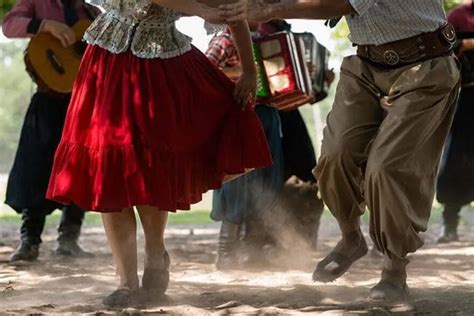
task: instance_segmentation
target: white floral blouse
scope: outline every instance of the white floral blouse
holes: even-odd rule
[[[99,3],[105,11],[100,15],[96,19],[86,32],[83,39],[89,44],[98,46],[116,54],[130,50],[136,56],[140,58],[158,58],[163,59],[176,57],[188,52],[191,48],[191,38],[183,34],[176,29],[175,22],[181,17],[181,13],[160,6],[155,4],[150,0],[100,0]]]

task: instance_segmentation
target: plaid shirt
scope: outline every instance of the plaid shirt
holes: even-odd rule
[[[361,45],[379,45],[415,36],[422,33],[434,31],[446,23],[446,15],[443,8],[442,0],[349,0],[357,14],[346,16],[350,31],[350,38],[353,43]]]
[[[218,34],[212,39],[206,52],[206,55],[210,61],[220,68],[229,68],[234,67],[240,64],[240,61],[237,49],[229,29],[226,29],[225,31]]]

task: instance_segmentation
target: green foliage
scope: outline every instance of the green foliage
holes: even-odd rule
[[[451,10],[457,6],[463,3],[463,1],[461,0],[444,0],[444,6],[446,11],[450,11]]]
[[[341,59],[350,49],[352,45],[350,41],[348,40],[349,32],[348,26],[346,20],[342,19],[334,29],[332,33],[332,38],[336,41],[335,50],[331,52],[331,58]]]
[[[16,1],[17,0],[0,0],[0,20],[4,18],[2,17],[9,11]]]
[[[12,42],[0,43],[0,141],[0,173],[8,170],[15,152],[23,118],[31,96],[32,92],[34,86],[24,70],[23,56],[23,52],[26,42],[24,41],[14,41]]]

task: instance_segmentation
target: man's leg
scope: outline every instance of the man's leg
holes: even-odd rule
[[[376,246],[384,255],[384,263],[381,282],[371,290],[371,299],[397,299],[406,296],[406,276],[407,254],[416,251],[424,243],[418,232],[426,230],[434,197],[436,174],[443,146],[453,119],[458,92],[459,71],[454,57],[444,57],[431,60],[412,67],[383,73],[375,69],[377,82],[388,82],[381,104],[387,114],[371,147],[367,164],[365,184],[365,196],[368,207],[371,212],[370,223],[370,234]]]
[[[345,273],[352,263],[367,253],[367,246],[360,229],[359,222],[365,208],[365,204],[362,189],[364,172],[371,141],[375,136],[383,119],[384,114],[379,104],[379,92],[372,80],[372,76],[366,64],[359,57],[353,56],[344,60],[341,70],[341,76],[336,93],[336,99],[327,120],[327,127],[325,128],[321,154],[315,173],[323,200],[336,218],[342,232],[342,239],[331,253],[319,263],[313,275],[313,280],[327,282],[332,281]]]
[[[38,258],[39,254],[39,247],[42,241],[41,239],[41,235],[44,229],[46,216],[44,213],[39,210],[29,209],[24,209],[22,212],[21,239],[20,245],[18,247],[11,255],[10,260],[12,262],[23,260],[28,261],[34,261]]]
[[[85,251],[79,246],[78,241],[80,236],[81,228],[84,218],[85,212],[79,207],[73,203],[69,205],[64,207],[58,229],[58,247],[56,250],[56,254],[67,256],[84,257],[90,257],[93,255]]]

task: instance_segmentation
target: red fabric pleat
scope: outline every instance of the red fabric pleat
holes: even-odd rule
[[[249,168],[262,168],[271,164],[271,157],[264,132],[256,115],[252,109],[242,110],[234,101],[232,96],[234,85],[225,75],[210,63],[204,55],[195,48],[181,56],[169,59],[140,59],[130,53],[114,54],[95,46],[89,46],[85,53],[74,88],[61,142],[57,150],[47,196],[50,199],[66,204],[74,202],[84,209],[106,212],[116,211],[136,205],[150,205],[166,211],[185,210],[190,208],[190,204],[200,201],[204,192],[221,187],[224,176],[242,173]]]

